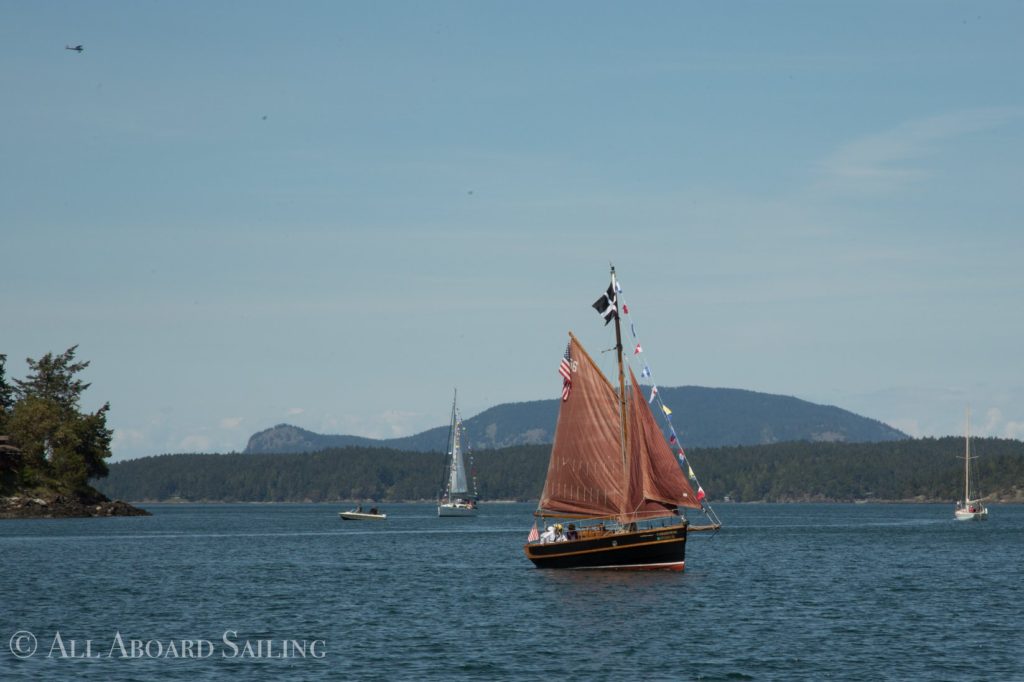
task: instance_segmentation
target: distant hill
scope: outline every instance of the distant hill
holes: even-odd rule
[[[880,442],[907,439],[907,435],[879,421],[863,417],[837,407],[821,405],[786,396],[735,389],[696,387],[658,388],[662,399],[673,411],[673,423],[684,447],[712,447],[754,445],[796,441],[825,442]],[[485,450],[524,445],[552,443],[560,400],[554,399],[497,405],[463,421],[470,449]],[[383,447],[397,450],[427,452],[445,450],[449,426],[441,426],[407,437],[380,440],[350,435],[323,435],[285,423],[252,435],[244,452],[249,454],[313,452],[332,448],[355,447]]]

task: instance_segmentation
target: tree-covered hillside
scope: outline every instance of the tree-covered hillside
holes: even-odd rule
[[[964,438],[946,437],[907,440],[885,443],[818,443],[796,442],[753,447],[734,447],[696,450],[693,457],[704,488],[717,499],[727,496],[736,501],[857,500],[915,500],[952,501],[962,495]],[[1007,501],[1024,502],[1024,443],[1014,440],[982,438],[972,440],[972,453],[976,455],[977,483],[982,494]]]
[[[109,477],[95,485],[109,496],[131,500],[305,501],[368,500],[387,501],[435,499],[444,479],[444,456],[440,453],[418,453],[379,448],[351,447],[306,454],[219,455],[213,454],[164,455],[111,464]],[[963,438],[949,437],[876,443],[827,443],[793,442],[768,445],[688,449],[688,457],[711,501],[728,497],[736,501],[867,500],[912,500],[953,501],[961,493]],[[474,466],[482,499],[537,499],[542,488],[550,451],[549,445],[523,446],[474,453]],[[996,500],[1024,502],[1024,442],[986,438],[972,440],[972,451],[978,454],[978,483],[982,493]]]
[[[261,502],[355,500],[416,500],[435,499],[440,494],[445,475],[445,456],[440,453],[405,452],[391,449],[347,447],[312,453],[271,454],[184,454],[149,457],[112,464],[110,477],[96,484],[103,490],[132,500],[200,500]],[[528,499],[538,495],[543,483],[550,448],[546,446],[529,446],[479,453],[473,456],[480,494],[484,499]]]

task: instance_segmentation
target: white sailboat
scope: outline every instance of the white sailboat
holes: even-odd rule
[[[971,477],[971,463],[973,458],[970,453],[970,437],[969,433],[970,421],[970,414],[968,409],[966,421],[964,465],[964,495],[963,500],[957,500],[954,516],[957,521],[982,520],[988,520],[988,511],[980,499],[977,488],[972,491],[974,495],[972,498]]]
[[[477,497],[474,480],[474,491],[470,493],[462,446],[463,425],[457,407],[457,390],[453,401],[451,422],[448,443],[448,459],[446,469],[446,488],[439,501],[438,517],[472,517],[477,515]]]

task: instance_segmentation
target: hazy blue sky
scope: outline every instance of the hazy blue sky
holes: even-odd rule
[[[498,403],[558,397],[561,385],[556,370],[570,328],[596,356],[612,342],[590,305],[607,285],[608,261],[616,265],[657,383],[745,388],[838,405],[917,435],[961,434],[968,404],[978,434],[1024,438],[1024,380],[1021,375],[1024,214],[1024,2],[781,2],[0,2],[0,345],[10,378],[24,377],[26,359],[79,344],[78,358],[90,361],[85,408],[111,401],[115,459],[168,452],[241,450],[254,431],[286,422],[321,432],[386,437],[411,434],[446,422],[453,386],[467,417]]]

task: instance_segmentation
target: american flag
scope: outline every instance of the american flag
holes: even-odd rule
[[[572,383],[571,378],[571,368],[570,343],[567,346],[559,367],[559,373],[563,378],[562,397],[562,401],[568,400],[571,390]]]
[[[540,534],[539,536],[538,526],[535,520],[533,526],[528,536],[528,542],[534,542],[539,540]]]

